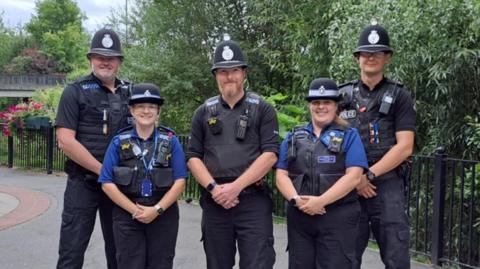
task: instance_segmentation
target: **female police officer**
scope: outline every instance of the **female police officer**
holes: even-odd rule
[[[319,78],[312,81],[306,99],[309,103],[311,121],[308,125],[295,128],[292,132],[288,133],[280,148],[279,159],[277,164],[276,183],[279,190],[289,202],[287,215],[289,256],[289,268],[350,268],[355,254],[355,244],[358,220],[360,209],[354,189],[358,183],[363,172],[368,167],[364,149],[357,131],[351,128],[346,127],[346,123],[337,116],[339,95],[337,86],[333,81],[327,78]]]
[[[135,120],[135,127],[124,130],[118,135],[114,137],[107,151],[99,179],[105,192],[116,204],[113,213],[113,219],[115,243],[117,250],[117,258],[118,268],[172,268],[179,222],[179,213],[176,201],[178,197],[183,191],[187,174],[184,153],[178,140],[174,135],[173,131],[165,127],[155,128],[155,124],[159,116],[160,108],[164,100],[160,95],[159,90],[154,84],[134,84],[129,102],[131,113]]]

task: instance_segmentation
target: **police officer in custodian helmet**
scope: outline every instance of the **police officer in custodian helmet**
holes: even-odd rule
[[[210,98],[196,110],[192,121],[191,136],[187,152],[188,166],[199,184],[204,187],[200,202],[203,210],[202,221],[203,244],[207,259],[207,269],[232,268],[235,264],[236,245],[238,244],[240,260],[239,268],[273,268],[275,257],[273,241],[272,202],[264,178],[277,159],[278,135],[278,125],[275,110],[255,93],[244,91],[247,65],[242,51],[236,43],[230,40],[224,40],[216,46],[213,65],[211,70],[216,80],[221,95]]]
[[[120,80],[116,77],[123,60],[123,55],[119,38],[113,30],[104,28],[96,32],[91,42],[91,47],[87,57],[91,65],[92,73],[78,79],[66,87],[62,94],[55,123],[58,144],[67,157],[65,172],[69,175],[64,196],[64,204],[60,234],[59,253],[57,268],[82,268],[84,257],[95,223],[96,215],[98,209],[105,243],[105,249],[108,268],[116,268],[115,251],[112,228],[112,202],[102,191],[97,181],[105,151],[111,139],[120,128],[128,125],[128,82]]]
[[[365,28],[361,34],[354,55],[360,68],[360,79],[343,84],[340,89],[345,98],[345,105],[340,115],[359,130],[367,155],[369,167],[369,171],[363,175],[360,183],[357,188],[362,208],[359,227],[359,235],[357,246],[356,268],[360,268],[362,255],[367,245],[370,230],[372,231],[380,249],[381,258],[386,268],[410,268],[409,253],[409,224],[405,209],[406,205],[405,189],[408,178],[408,165],[406,161],[413,151],[416,112],[408,90],[400,83],[389,79],[384,76],[384,68],[389,62],[393,54],[387,31],[376,23]]]
[[[276,184],[283,196],[288,200],[287,221],[289,261],[289,269],[313,268],[322,269],[352,268],[355,254],[355,245],[358,229],[358,220],[360,212],[360,207],[355,189],[364,170],[368,170],[367,159],[360,137],[356,129],[348,127],[348,123],[338,117],[338,102],[340,97],[337,85],[330,78],[317,78],[311,82],[306,98],[311,116],[311,122],[304,126],[299,126],[287,134],[280,147],[279,160],[276,166]]]
[[[120,133],[113,138],[107,150],[99,180],[105,193],[114,201],[116,205],[113,210],[114,233],[117,256],[118,268],[159,269],[172,269],[179,224],[179,210],[176,201],[183,191],[187,174],[184,154],[180,143],[172,130],[164,126],[155,127],[160,114],[160,108],[164,101],[157,86],[149,83],[134,84],[129,102],[131,114],[135,120],[135,126],[123,129]]]

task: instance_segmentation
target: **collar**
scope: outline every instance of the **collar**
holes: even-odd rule
[[[384,75],[382,79],[382,80],[374,86],[371,92],[377,91],[379,89],[386,83],[387,79]],[[370,91],[368,86],[360,79],[359,80],[359,84],[360,88],[364,89],[368,91]]]
[[[157,128],[154,128],[154,130],[150,136],[145,140],[144,140],[141,138],[139,136],[137,132],[135,127],[130,131],[131,137],[132,138],[133,138],[140,141],[153,141],[155,136],[157,135]]]
[[[91,72],[90,76],[92,79],[93,80],[99,85],[103,88],[105,88],[105,86],[104,86],[102,81],[97,77],[95,76],[93,72]],[[122,85],[125,83],[117,78],[115,78],[115,88],[119,88],[118,87],[121,83]]]
[[[243,91],[244,93],[242,97],[234,106],[234,108],[238,107],[238,106],[242,105],[246,98],[247,94],[247,93],[245,90]],[[221,94],[219,95],[220,99],[220,104],[225,107],[229,108],[229,106],[223,98]]]

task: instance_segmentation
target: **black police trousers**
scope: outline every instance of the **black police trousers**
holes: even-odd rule
[[[376,179],[379,181],[376,191],[378,195],[370,199],[360,198],[360,202],[362,210],[360,220],[356,259],[357,263],[355,268],[361,269],[362,254],[367,246],[371,229],[379,247],[381,257],[386,269],[406,269],[410,268],[409,244],[409,224],[408,217],[406,213],[406,199],[404,189],[404,181],[394,173],[390,173],[383,177]]]
[[[275,260],[272,213],[273,204],[270,196],[265,189],[249,193],[241,193],[239,197],[239,204],[231,209],[225,209],[216,203],[208,192],[203,192],[201,197],[200,204],[203,210],[202,217],[202,237],[207,263],[207,269],[232,269],[235,264],[235,258],[237,243],[240,257],[239,266],[240,269],[272,269]]]
[[[57,264],[57,268],[65,269],[66,268],[71,269],[82,268],[84,260],[84,255],[94,228],[97,212],[98,209],[105,245],[105,251],[108,269],[116,269],[115,248],[113,235],[112,216],[113,203],[101,189],[101,185],[94,180],[85,181],[85,175],[69,175],[64,196],[64,206],[62,214],[59,249],[59,258]]]
[[[115,241],[117,252],[117,261],[119,269],[172,269],[179,226],[179,211],[178,204],[174,203],[161,215],[156,218],[149,224],[145,224],[133,219],[130,213],[115,205],[113,212],[113,221]]]
[[[360,206],[357,200],[341,205],[333,205],[327,209],[325,215],[317,215],[311,216],[304,213],[296,207],[289,205],[287,209],[287,221],[289,264],[289,269],[342,269],[352,268],[355,257],[355,244],[357,237],[360,212]]]

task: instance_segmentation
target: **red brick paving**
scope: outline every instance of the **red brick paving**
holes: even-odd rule
[[[50,206],[50,201],[49,197],[45,194],[40,192],[27,189],[23,188],[8,186],[0,185],[0,192],[8,194],[17,198],[19,202],[16,208],[0,218],[0,231],[25,222],[36,217],[46,211]]]

